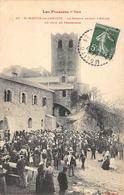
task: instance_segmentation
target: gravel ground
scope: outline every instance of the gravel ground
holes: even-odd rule
[[[86,160],[85,165],[85,170],[80,169],[81,164],[77,159],[77,166],[75,170],[75,176],[71,177],[68,177],[69,187],[67,195],[68,194],[75,194],[75,195],[79,194],[78,191],[81,194],[88,195],[92,195],[90,194],[97,195],[101,194],[108,195],[124,195],[124,164],[123,166],[124,161],[121,161],[117,159],[116,158],[117,170],[112,170],[106,171],[101,168],[100,162],[97,160],[102,158],[101,157],[98,153],[97,155],[97,159],[95,160],[90,159],[90,155]],[[28,186],[25,190],[15,185],[8,186],[7,189],[7,195],[11,195],[9,194],[16,195],[35,195],[35,182],[36,176],[34,176],[29,182]],[[54,180],[55,188],[56,190],[55,195],[59,195],[59,189],[57,179],[58,171],[55,171],[54,176]],[[98,191],[100,192],[102,193],[98,193]]]

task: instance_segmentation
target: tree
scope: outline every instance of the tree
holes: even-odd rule
[[[94,101],[99,101],[100,102],[102,98],[101,97],[101,92],[97,89],[99,88],[93,87],[92,87],[90,91],[91,100]]]
[[[116,109],[112,107],[108,107],[110,106],[103,103],[95,102],[90,102],[90,103],[87,107],[86,111],[89,116],[90,117],[96,120],[98,125],[99,126],[101,130],[106,131],[106,130],[110,131],[111,130],[116,132],[120,132],[123,129],[124,123],[123,111],[117,108]]]

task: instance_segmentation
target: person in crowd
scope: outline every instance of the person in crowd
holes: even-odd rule
[[[55,191],[53,179],[53,169],[50,163],[47,163],[47,166],[45,174],[46,182],[46,188],[45,193],[46,191],[47,195],[51,195],[54,194]]]
[[[110,169],[109,165],[110,167],[110,157],[107,155],[104,159],[102,163],[102,168],[105,170],[109,170]]]
[[[33,151],[31,150],[29,154],[29,163],[32,167],[33,165]]]
[[[11,152],[11,154],[10,161],[16,163],[17,163],[17,162],[19,158],[19,156],[16,150],[14,148]]]
[[[47,150],[45,149],[43,149],[43,152],[41,154],[41,160],[43,161],[45,166],[46,166],[47,158]]]
[[[6,194],[7,190],[6,180],[5,179],[6,169],[4,169],[1,165],[0,168],[0,194],[3,195],[1,194]]]
[[[85,157],[87,157],[88,145],[88,143],[86,139],[84,140],[83,149]]]
[[[25,175],[25,161],[24,156],[19,156],[19,159],[18,159],[16,167],[17,167],[18,174],[20,178],[20,187],[24,187],[23,188],[27,187],[27,185]]]
[[[52,158],[53,158],[51,149],[49,147],[47,150],[47,162],[51,164],[52,162]]]
[[[112,152],[111,157],[115,158],[118,154],[118,150],[116,142],[113,141],[113,142],[110,147],[110,150],[112,147]]]
[[[119,160],[123,160],[123,145],[124,144],[120,143],[118,145],[118,154]]]
[[[57,149],[57,152],[55,156],[55,160],[54,158],[55,162],[55,165],[58,171],[60,169],[61,159],[62,159],[61,154]]]
[[[27,186],[26,176],[25,165],[34,166],[39,168],[39,162],[42,161],[44,162],[44,169],[46,166],[46,164],[54,164],[55,168],[59,169],[60,173],[64,172],[63,171],[63,167],[67,165],[68,167],[68,172],[69,176],[74,176],[74,169],[76,165],[76,158],[80,159],[82,163],[81,166],[83,170],[87,154],[88,148],[89,146],[91,149],[91,158],[94,159],[96,158],[96,147],[99,152],[110,150],[111,155],[116,156],[116,147],[118,150],[119,159],[123,159],[123,153],[121,147],[117,145],[117,141],[115,135],[114,137],[110,135],[108,136],[101,134],[97,132],[76,132],[73,127],[68,129],[58,127],[54,132],[50,130],[43,130],[39,129],[30,131],[31,132],[26,132],[26,130],[18,131],[13,135],[15,136],[10,135],[11,138],[8,142],[8,137],[4,141],[5,143],[0,150],[0,161],[1,165],[5,156],[9,154],[9,161],[17,163],[18,171],[20,178],[20,186]],[[51,174],[53,166],[49,165],[46,170],[41,168],[44,173],[44,177],[40,177],[40,171],[37,177],[37,186],[40,182],[40,178],[42,178],[41,182],[41,186],[43,185],[47,189],[50,189],[46,193],[54,193],[54,189],[53,178],[53,174]],[[105,155],[100,162],[104,162],[102,164],[103,169],[109,170],[110,166],[109,162],[110,158],[106,157],[108,155]],[[22,154],[23,158],[18,157]],[[5,137],[8,135],[5,132]],[[82,154],[79,153],[83,150]],[[113,148],[110,147],[113,146]],[[121,153],[121,158],[120,156]],[[49,188],[48,187],[49,184]]]
[[[64,161],[64,165],[67,166],[68,158],[69,152],[65,152]]]
[[[21,150],[22,146],[21,144],[21,140],[18,136],[17,140],[14,140],[13,147],[17,152]]]
[[[65,195],[65,193],[68,188],[68,182],[66,174],[67,170],[67,167],[63,167],[63,171],[61,172],[59,172],[58,176],[57,180],[58,178],[59,188],[60,188],[59,195]]]
[[[81,168],[84,169],[85,169],[84,163],[85,163],[86,158],[83,151],[81,151],[80,158],[82,165],[81,163]]]
[[[34,151],[33,159],[34,165],[35,166],[37,167],[39,165],[40,161],[40,152],[38,147],[36,147]]]
[[[25,145],[23,146],[22,146],[21,150],[19,152],[20,155],[23,155],[27,160],[28,158],[28,152],[26,148],[26,145]]]
[[[96,159],[96,146],[94,142],[93,143],[92,145],[91,143],[91,159]]]
[[[68,174],[70,178],[71,175],[74,176],[74,171],[76,164],[76,160],[74,154],[73,156],[73,152],[70,152],[68,156],[68,163],[67,161],[68,167]]]
[[[36,193],[39,194],[44,194],[45,192],[45,186],[46,188],[45,181],[45,173],[43,161],[42,163],[41,161],[37,170],[38,172],[36,178]]]

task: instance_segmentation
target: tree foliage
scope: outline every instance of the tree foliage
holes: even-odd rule
[[[91,103],[87,105],[86,111],[89,116],[90,117],[96,120],[99,127],[104,131],[108,130],[108,131],[112,130],[113,131],[120,132],[123,128],[124,122],[123,111],[117,108],[116,109],[112,107],[109,107],[109,106],[102,103],[96,102],[89,102]]]

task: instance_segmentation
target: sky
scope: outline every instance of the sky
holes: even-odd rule
[[[118,99],[124,99],[124,41],[124,24],[123,20],[124,16],[124,1],[119,0],[105,1],[84,1],[65,1],[63,4],[63,1],[23,1],[0,1],[0,73],[5,68],[9,67],[13,65],[20,65],[24,67],[33,68],[41,66],[49,70],[51,69],[51,34],[62,33],[66,32],[67,33],[75,32],[79,36],[87,30],[90,29],[94,29],[96,23],[107,25],[120,29],[120,34],[117,42],[116,51],[113,58],[107,65],[98,67],[94,67],[89,65],[79,58],[80,69],[79,73],[79,77],[82,82],[87,83],[91,86],[94,86],[101,90],[101,94],[102,93],[105,100],[115,101]],[[69,17],[90,18],[82,20],[81,24],[45,24],[45,20],[39,19],[24,19],[24,17],[63,17],[65,22],[65,18]],[[65,14],[63,13],[51,13],[51,10],[58,11],[65,11],[70,12]]]

